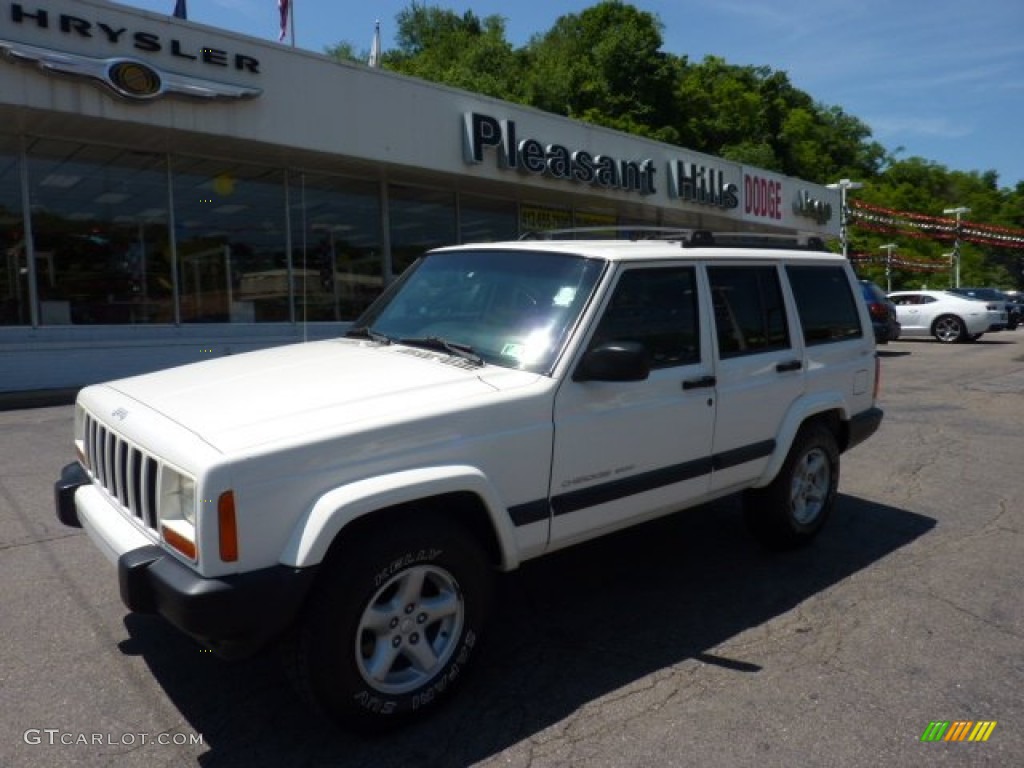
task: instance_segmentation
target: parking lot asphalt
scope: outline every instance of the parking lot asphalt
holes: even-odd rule
[[[115,571],[81,531],[64,527],[54,518],[51,487],[62,465],[72,460],[70,405],[0,411],[0,701],[0,766],[588,766],[1012,766],[1024,761],[1024,329],[962,346],[910,340],[881,346],[883,427],[872,439],[843,456],[840,508],[811,548],[781,555],[764,553],[746,534],[735,498],[685,512],[536,561],[502,579],[479,668],[453,702],[432,719],[386,737],[364,738],[337,731],[309,713],[293,695],[272,652],[244,662],[223,663],[154,617],[127,615],[119,600]],[[995,722],[987,741],[921,741],[931,722]]]

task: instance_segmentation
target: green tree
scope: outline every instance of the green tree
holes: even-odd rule
[[[902,148],[888,150],[872,139],[870,127],[838,106],[823,105],[792,85],[787,74],[764,66],[735,66],[713,55],[696,64],[663,50],[662,26],[657,17],[618,0],[604,0],[579,13],[561,16],[549,31],[536,35],[520,50],[507,42],[503,17],[479,18],[413,2],[397,16],[397,49],[383,52],[384,68],[669,143],[737,162],[821,183],[850,177],[866,184],[853,198],[901,212],[939,218],[946,207],[970,206],[970,221],[1024,232],[1024,179],[1013,189],[1001,189],[996,171],[958,172],[919,157],[899,159]],[[895,241],[897,260],[912,259],[944,264],[953,243],[914,229],[876,230],[865,220],[853,219],[850,248],[875,260],[859,270],[884,285],[879,245]],[[963,245],[962,282],[1024,288],[1024,248],[967,242]],[[928,273],[896,268],[893,287],[948,284],[949,270]],[[366,62],[367,54],[344,42],[326,51],[339,60]]]
[[[815,103],[809,95],[792,86],[786,74],[763,67],[730,65],[719,57],[708,56],[699,64],[686,67],[680,82],[677,97],[684,117],[680,130],[682,145],[731,160],[773,170],[814,181],[829,181],[841,175],[861,177],[876,174],[886,161],[886,154],[881,146],[870,141],[870,128],[842,111]]]
[[[397,51],[385,53],[384,65],[394,71],[511,101],[521,101],[522,64],[523,58],[506,40],[504,18],[495,15],[480,19],[471,10],[460,16],[453,11],[413,3],[397,15]]]
[[[350,42],[341,42],[335,45],[325,48],[325,54],[339,61],[366,62],[369,55],[368,51],[358,52]]]
[[[662,52],[661,24],[654,15],[616,0],[606,0],[578,14],[561,16],[550,31],[532,38],[526,49],[525,101],[533,106],[551,112],[673,143],[679,140],[674,118],[675,106],[673,98],[679,67],[675,58]]]

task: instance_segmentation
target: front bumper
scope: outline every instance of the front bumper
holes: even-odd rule
[[[57,518],[64,524],[84,528],[94,542],[117,567],[121,598],[128,609],[134,612],[159,614],[179,629],[226,658],[239,658],[250,655],[284,632],[295,619],[312,584],[317,567],[297,568],[281,565],[244,573],[212,578],[205,578],[155,544],[106,500],[80,465],[75,463],[64,467],[54,489]]]
[[[246,573],[217,578],[203,578],[158,546],[148,546],[124,553],[118,560],[118,574],[121,597],[125,605],[134,612],[159,614],[179,629],[195,638],[225,658],[241,658],[252,654],[283,633],[295,619],[313,581],[315,568],[300,569],[281,565]]]

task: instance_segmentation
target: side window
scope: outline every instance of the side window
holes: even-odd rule
[[[708,274],[712,292],[717,338],[720,357],[727,358],[787,348],[791,346],[785,309],[777,270],[772,266],[708,267]]]
[[[806,344],[813,345],[859,337],[863,335],[858,309],[846,271],[842,266],[802,265],[789,265],[786,269],[796,302]]]
[[[610,341],[632,341],[641,343],[648,350],[651,368],[662,368],[697,362],[700,358],[695,281],[695,270],[691,267],[667,267],[646,269],[635,268],[625,271],[620,277],[591,342],[591,347]]]

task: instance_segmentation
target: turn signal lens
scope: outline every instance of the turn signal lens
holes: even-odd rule
[[[238,539],[234,498],[232,491],[226,491],[219,496],[217,505],[219,534],[219,551],[221,560],[227,562],[234,562],[238,560]]]
[[[161,524],[161,531],[164,541],[170,546],[194,562],[197,558],[197,551],[195,542],[182,533],[175,529],[182,524],[182,521],[167,521]]]

